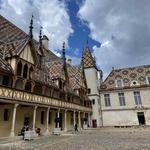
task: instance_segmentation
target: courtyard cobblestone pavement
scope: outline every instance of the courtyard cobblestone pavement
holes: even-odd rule
[[[40,137],[36,139],[29,141],[18,140],[14,142],[10,142],[10,141],[4,143],[0,141],[0,150],[150,150],[150,128],[126,128],[128,129],[120,128],[100,128],[102,129],[91,130],[81,131],[76,134],[67,134],[59,136],[55,136],[53,135]]]

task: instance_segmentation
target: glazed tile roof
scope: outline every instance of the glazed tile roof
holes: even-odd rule
[[[6,60],[4,60],[0,55],[0,70],[4,71],[5,72],[12,73],[12,68],[9,63],[8,64]]]
[[[5,54],[5,58],[10,57],[18,55],[30,40],[30,38],[28,34],[27,34],[12,23],[2,16],[0,14],[0,53]],[[48,61],[59,59],[57,56],[50,51],[48,50],[44,50],[45,55],[44,60],[45,61],[47,62]],[[40,56],[42,52],[39,49],[39,42],[33,39],[32,42],[36,51]]]
[[[5,58],[10,57],[18,55],[21,52],[28,42],[32,41],[31,40],[28,34],[27,34],[16,26],[0,15],[0,55],[1,53],[0,62],[0,68],[6,71],[12,71],[11,67],[6,61],[2,59],[2,55],[4,54],[4,49],[5,51]],[[52,85],[54,84],[52,79],[59,78],[65,80],[65,73],[62,59],[58,57],[52,52],[44,48],[42,50],[39,50],[39,42],[33,39],[32,43],[36,52],[40,55],[44,52],[44,62],[43,60],[44,65],[43,65],[42,69],[35,68],[34,76],[34,80],[40,82],[48,83],[48,84]],[[82,72],[81,66],[71,66],[67,63],[67,70],[69,78],[69,83],[66,84],[67,88],[66,86],[67,91],[73,92],[72,88],[73,89],[77,89],[81,87],[85,87],[85,84],[83,78],[84,78]],[[91,54],[86,49],[85,54],[86,64],[88,60],[90,64],[91,65],[94,65],[94,60]],[[91,64],[90,59],[92,59],[92,64]]]
[[[84,79],[84,76],[82,71],[82,67],[80,66],[72,66],[68,67],[69,81],[69,82],[71,85],[73,89],[87,88],[86,87]]]
[[[44,49],[45,59],[44,57],[45,62],[46,62],[59,61],[57,60],[61,61],[61,58],[55,55],[52,51]]]
[[[51,61],[53,62],[49,62],[47,63],[49,75],[51,79],[55,79],[60,78],[64,80],[65,80],[65,75],[63,67],[63,62],[61,61]]]
[[[56,86],[56,85],[51,79],[49,76],[48,72],[46,70],[46,68],[45,68],[42,70],[35,68],[34,74],[33,77],[34,75],[34,80],[48,85]]]
[[[83,56],[82,60],[83,59],[84,68],[96,67],[96,64],[94,59],[89,48],[90,47],[86,47],[86,50],[85,48],[82,58]]]
[[[3,51],[4,47],[6,52],[5,53],[6,57],[10,57],[16,55],[20,54],[19,53],[30,40],[30,38],[28,34],[27,34],[12,23],[2,16],[0,14],[0,51]],[[45,60],[49,61],[51,60],[58,59],[58,57],[50,51],[46,50],[48,51],[45,50]],[[41,55],[42,52],[40,51],[39,46],[39,42],[33,39],[32,41],[37,52],[37,53]]]
[[[5,48],[5,53],[6,57],[9,57],[13,55],[17,55],[17,53],[21,50],[25,43],[29,40],[29,36],[24,32],[17,27],[2,16],[0,14],[0,43],[1,47],[0,50],[1,50]]]
[[[81,66],[72,66],[67,64],[67,70],[69,78],[69,85],[67,86],[71,86],[74,89],[85,88],[85,84],[83,75]],[[48,68],[49,74],[51,79],[55,79],[60,78],[64,80],[65,80],[65,74],[63,66],[63,61],[53,61],[47,64],[49,69]]]
[[[123,87],[121,88],[129,88],[136,87],[141,86],[139,87],[147,85],[146,75],[150,75],[150,65],[145,65],[147,66],[141,66],[133,67],[129,68],[119,69],[112,70],[112,71],[101,85],[100,90],[108,90],[117,89],[120,87],[116,87],[116,80],[121,79],[123,82]],[[133,85],[133,82],[135,82],[138,84]]]

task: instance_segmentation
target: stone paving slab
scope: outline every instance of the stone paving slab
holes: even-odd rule
[[[15,143],[9,143],[2,145],[0,143],[0,150],[29,150],[150,150],[150,128],[131,128],[125,129],[105,128],[101,128],[101,129],[81,131],[75,134],[71,133],[58,136],[50,135],[52,136],[44,136],[31,141],[22,141],[24,140],[13,142]]]

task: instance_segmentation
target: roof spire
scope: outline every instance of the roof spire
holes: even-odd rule
[[[89,39],[87,35],[86,46],[87,47],[89,47]]]
[[[86,42],[87,46],[88,46],[89,43],[88,38]]]
[[[65,42],[63,42],[62,52],[63,66],[64,71],[65,75],[65,79],[68,84],[69,82],[68,74],[67,70],[66,57],[66,49]]]
[[[65,42],[63,42],[62,54],[62,58],[65,62],[66,61],[65,50]]]
[[[42,31],[43,27],[41,25],[40,29],[39,38],[39,42],[40,46],[39,46],[41,50],[42,46]]]
[[[29,28],[29,35],[32,40],[33,36],[33,13],[32,15]]]

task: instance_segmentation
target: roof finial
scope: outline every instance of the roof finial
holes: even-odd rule
[[[32,40],[33,36],[33,13],[32,15],[29,28],[29,35]]]
[[[88,46],[89,43],[88,38],[86,42],[87,46]]]
[[[87,35],[86,47],[89,47],[89,39]]]
[[[42,31],[43,27],[41,25],[40,29],[39,38],[40,50],[42,47]]]
[[[62,58],[65,59],[65,42],[63,42],[62,54]]]

